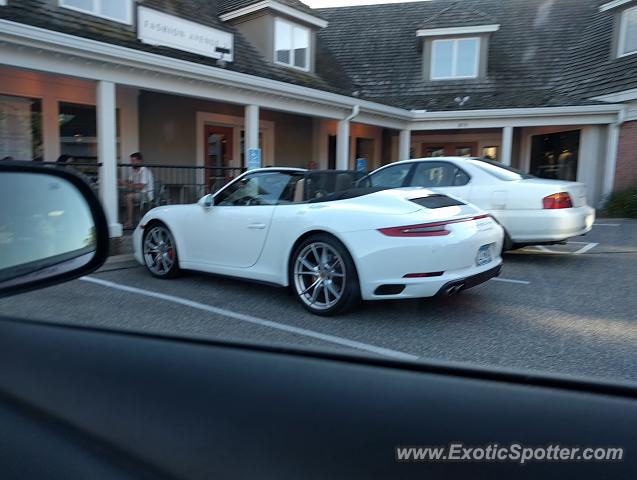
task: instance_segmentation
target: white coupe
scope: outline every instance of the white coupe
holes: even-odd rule
[[[357,172],[318,171],[284,168],[256,169],[243,174],[214,195],[207,195],[196,204],[158,207],[148,212],[134,232],[135,257],[154,276],[162,278],[174,277],[181,268],[259,281],[291,287],[303,306],[312,312],[321,315],[331,315],[348,309],[360,299],[369,300],[414,298],[453,294],[486,281],[500,273],[503,230],[490,216],[459,200],[420,188],[389,190],[373,188],[353,188]]]
[[[585,234],[591,230],[595,219],[595,210],[587,205],[585,184],[558,180],[540,179],[494,161],[476,158],[456,157],[437,157],[402,161],[379,168],[363,180],[365,184],[383,188],[422,187],[461,198],[491,214],[505,229],[505,250],[531,245],[560,243],[572,237]]]

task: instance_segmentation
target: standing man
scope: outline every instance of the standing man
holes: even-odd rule
[[[132,166],[129,171],[127,180],[120,180],[120,184],[126,191],[127,221],[123,228],[128,229],[134,228],[133,219],[134,204],[140,204],[147,201],[152,202],[154,198],[154,178],[152,172],[143,165],[143,156],[139,151],[130,155],[130,163]]]

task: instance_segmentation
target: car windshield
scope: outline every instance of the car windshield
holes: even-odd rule
[[[515,181],[534,178],[536,177],[523,171],[491,160],[483,159],[469,159],[468,162],[485,172],[501,180],[508,181]]]
[[[61,284],[0,299],[1,316],[164,336],[226,341],[385,358],[420,364],[436,362],[637,384],[637,0],[156,0],[0,0],[0,160],[72,173],[88,185],[106,214],[111,257],[98,271]],[[38,187],[14,183],[0,190],[0,266],[16,266],[40,251],[92,241],[92,233],[55,244],[49,239],[57,232],[86,230],[79,217],[59,216],[69,202],[38,215],[18,213],[39,206]],[[37,236],[24,234],[24,228],[42,224]]]

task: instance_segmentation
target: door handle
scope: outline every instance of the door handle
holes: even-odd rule
[[[248,225],[249,230],[250,229],[257,230],[262,230],[266,228],[266,224],[261,223],[257,223]]]

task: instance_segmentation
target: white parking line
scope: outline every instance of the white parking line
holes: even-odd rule
[[[519,280],[509,279],[496,277],[491,279],[491,280],[501,282],[516,284],[526,285],[530,285],[531,283],[532,282]]]
[[[585,246],[579,250],[573,253],[575,255],[580,255],[585,253],[599,245],[599,243],[589,243],[589,244]]]
[[[613,227],[619,227],[622,225],[620,224],[609,224],[597,223],[592,224],[595,226]]]
[[[118,290],[154,298],[182,305],[191,308],[249,323],[317,339],[328,342],[388,357],[404,360],[417,360],[418,356],[380,347],[310,330],[280,323],[200,303],[183,298],[119,284],[104,280],[91,277],[82,277],[80,280]]]

